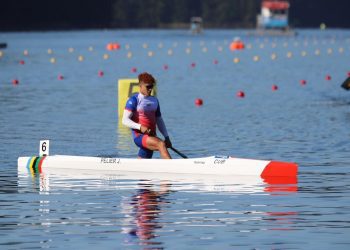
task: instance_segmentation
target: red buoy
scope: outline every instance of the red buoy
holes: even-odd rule
[[[236,97],[243,98],[245,97],[245,93],[242,91],[238,91],[236,95],[238,96]]]
[[[25,63],[25,61],[24,60],[20,60],[19,63],[19,64],[24,65]]]
[[[63,80],[64,79],[63,75],[58,75],[58,80]]]
[[[196,67],[196,63],[191,63],[191,67],[194,68]]]
[[[13,85],[18,85],[19,83],[20,82],[16,79],[13,79],[12,82]]]
[[[132,73],[136,73],[137,71],[137,70],[134,66],[131,70]]]
[[[198,106],[202,106],[203,104],[203,100],[201,98],[197,98],[196,100],[195,98],[195,105]]]
[[[306,83],[306,80],[300,80],[300,84],[302,85],[306,85],[307,81]]]
[[[98,73],[98,76],[102,77],[104,74],[104,72],[100,70]]]
[[[272,91],[277,91],[278,90],[278,86],[274,84],[272,86]]]
[[[349,70],[347,74],[348,76],[349,78],[350,76],[350,72]]]
[[[332,80],[331,79],[331,76],[330,75],[326,75],[325,79],[328,81]]]
[[[164,66],[163,64],[163,69],[165,70],[169,70],[167,69],[169,68],[167,64],[165,64]]]
[[[216,59],[212,62],[216,65],[218,64],[218,60]]]

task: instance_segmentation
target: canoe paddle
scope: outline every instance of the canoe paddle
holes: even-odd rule
[[[172,149],[172,150],[183,158],[188,158],[188,157],[180,152],[176,149],[172,147],[169,148]]]

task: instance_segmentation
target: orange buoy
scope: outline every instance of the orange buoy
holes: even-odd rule
[[[19,83],[20,82],[16,79],[13,79],[12,82],[13,85],[18,85]]]
[[[230,48],[231,51],[240,50],[244,49],[245,47],[244,43],[238,38],[236,38],[232,43],[231,41]]]
[[[119,43],[108,43],[106,47],[106,49],[112,51],[113,50],[117,50],[121,48],[119,47],[121,47]]]
[[[203,100],[201,98],[197,98],[196,100],[195,98],[195,105],[198,106],[202,106],[203,104]]]

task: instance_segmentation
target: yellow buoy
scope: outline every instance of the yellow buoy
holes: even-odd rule
[[[0,50],[0,57],[4,56],[3,55],[3,51]]]
[[[129,51],[127,54],[127,58],[130,58],[128,59],[132,58],[133,55],[132,52]]]
[[[78,58],[78,59],[80,62],[84,61],[84,56],[80,55]]]
[[[154,53],[153,51],[149,51],[148,54],[149,57],[151,57],[155,54]]]
[[[328,48],[327,52],[328,54],[332,54],[333,52],[332,48]]]
[[[292,52],[288,52],[287,54],[287,58],[291,58],[292,56]]]
[[[208,52],[208,49],[205,47],[203,47],[202,52],[204,53]]]
[[[323,30],[327,29],[326,28],[326,24],[325,23],[321,23],[320,25],[320,29]]]
[[[315,54],[316,56],[320,55],[320,50],[318,48],[316,51],[315,49]]]
[[[56,63],[56,59],[54,58],[50,58],[50,62],[53,64]]]
[[[233,61],[235,63],[239,63],[240,61],[240,59],[238,58],[234,58]]]
[[[276,53],[272,53],[274,54],[271,54],[271,59],[274,60],[278,57],[277,56]]]
[[[24,50],[23,54],[26,56],[30,55],[29,54],[28,50]]]
[[[159,43],[158,46],[158,48],[161,48],[159,49],[163,48],[163,43]]]
[[[257,62],[260,60],[260,57],[258,56],[254,56],[253,59],[256,63]]]
[[[148,47],[148,44],[146,43],[145,43],[141,46],[145,49],[149,48]]]
[[[109,54],[104,54],[103,57],[104,61],[105,60],[109,59]]]
[[[173,50],[171,49],[169,49],[167,53],[168,53],[169,56],[173,55]]]
[[[306,51],[302,51],[301,54],[304,58],[307,54],[307,52]]]
[[[186,48],[185,52],[188,54],[192,53],[191,52],[191,48]]]
[[[52,49],[48,49],[47,52],[48,54],[52,54],[53,52],[53,50]]]
[[[73,53],[74,52],[74,48],[70,47],[68,50],[69,53]]]
[[[338,51],[340,52],[338,53],[343,53],[344,52],[344,48],[340,47]]]
[[[94,50],[94,49],[91,45],[88,49],[89,52],[90,50],[90,52]]]

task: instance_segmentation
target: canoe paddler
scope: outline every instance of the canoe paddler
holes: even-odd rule
[[[139,158],[152,158],[153,154],[153,151],[159,151],[162,158],[167,159],[171,158],[167,148],[172,147],[172,145],[164,122],[162,118],[158,99],[154,96],[150,96],[156,82],[154,78],[151,74],[144,72],[138,76],[140,92],[130,97],[127,101],[123,115],[122,122],[124,125],[132,129],[132,135],[135,143],[140,149],[138,155]],[[156,134],[156,126],[164,137],[164,140],[160,139]]]

